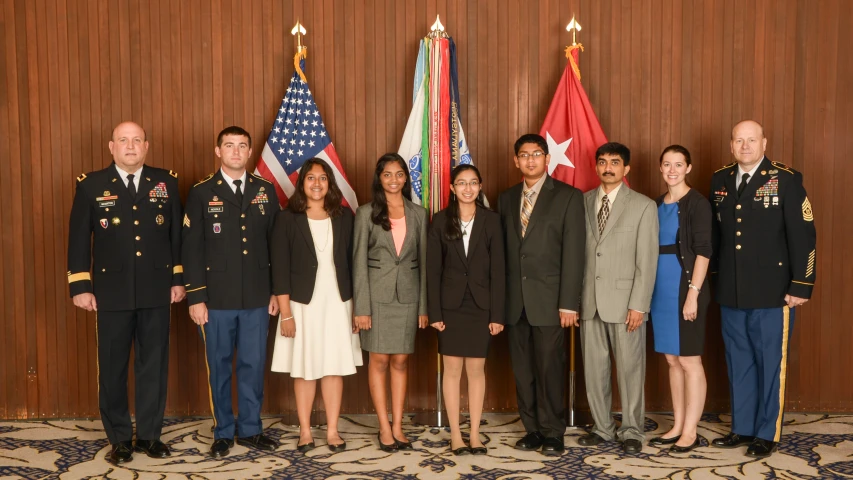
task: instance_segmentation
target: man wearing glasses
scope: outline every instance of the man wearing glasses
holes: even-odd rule
[[[516,140],[514,163],[523,175],[523,181],[504,192],[499,199],[498,210],[501,215],[506,247],[506,316],[511,357],[516,383],[519,413],[527,434],[516,443],[516,449],[541,451],[543,455],[558,456],[564,452],[565,415],[564,400],[564,376],[566,356],[564,345],[564,328],[577,324],[582,283],[586,237],[582,194],[578,189],[554,179],[546,173],[550,157],[545,139],[535,134],[527,134]]]

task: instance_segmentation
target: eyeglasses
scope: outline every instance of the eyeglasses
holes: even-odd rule
[[[530,154],[526,153],[522,153],[517,155],[517,158],[521,160],[526,160],[530,158],[538,159],[541,157],[546,155],[547,154],[541,151],[537,151]]]
[[[468,186],[473,187],[471,188],[476,188],[480,186],[480,182],[476,180],[469,181],[471,182],[459,181],[455,182],[454,185],[457,188],[462,189]]]

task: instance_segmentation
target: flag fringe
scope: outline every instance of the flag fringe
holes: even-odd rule
[[[567,58],[568,58],[574,72],[579,80],[581,79],[581,76],[579,68],[573,57],[572,52],[578,49],[582,52],[585,50],[582,44],[578,43],[578,44],[566,47],[565,52]]]
[[[294,57],[294,63],[295,69],[298,74],[304,83],[308,81],[300,65],[300,59],[307,59],[307,47],[302,45],[298,50]]]

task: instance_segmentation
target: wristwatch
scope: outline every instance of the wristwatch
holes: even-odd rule
[[[701,293],[701,292],[700,288],[690,282],[689,281],[688,286],[689,288],[693,289],[698,292],[696,293]]]

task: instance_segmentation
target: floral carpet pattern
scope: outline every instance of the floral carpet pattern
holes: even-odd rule
[[[155,460],[137,452],[130,463],[117,467],[106,462],[105,455],[110,449],[100,422],[87,420],[0,422],[0,480],[57,478],[64,480],[88,479],[181,480],[271,479],[446,479],[525,480],[585,478],[662,479],[741,479],[764,478],[799,479],[853,478],[853,416],[788,414],[779,450],[767,459],[755,459],[744,456],[745,448],[726,450],[709,447],[707,441],[729,432],[729,415],[706,415],[700,425],[702,446],[687,454],[671,454],[666,450],[644,445],[641,455],[626,456],[614,441],[595,447],[580,447],[576,440],[584,430],[568,429],[565,438],[567,450],[562,457],[545,457],[538,453],[514,450],[513,445],[525,433],[517,415],[487,414],[481,429],[489,453],[485,456],[453,456],[449,451],[449,432],[406,423],[405,428],[415,450],[390,454],[377,450],[376,417],[365,415],[344,416],[339,427],[349,449],[333,455],[325,446],[323,428],[314,431],[317,448],[305,455],[294,451],[299,429],[272,418],[263,419],[267,434],[282,441],[277,452],[262,452],[235,445],[227,459],[213,460],[206,453],[212,440],[211,419],[173,419],[166,422],[161,439],[171,447],[172,457]],[[648,439],[670,430],[672,415],[648,414],[645,432]]]

